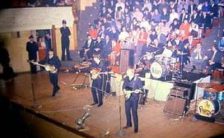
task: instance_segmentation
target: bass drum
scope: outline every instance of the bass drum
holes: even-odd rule
[[[165,65],[165,64],[157,62],[153,62],[150,67],[150,71],[153,78],[158,79],[162,77],[163,77],[168,74],[168,70]]]
[[[202,116],[207,117],[211,117],[219,113],[220,109],[221,109],[220,102],[217,100],[213,100],[213,101],[205,99],[201,100],[198,104],[197,109],[197,113]]]

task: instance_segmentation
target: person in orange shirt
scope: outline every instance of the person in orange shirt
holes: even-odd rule
[[[38,50],[39,60],[44,60],[46,57],[46,46],[45,41],[43,37],[38,37]]]
[[[117,42],[114,40],[112,40],[112,51],[109,57],[109,59],[111,63],[111,65],[116,65],[116,61],[117,63],[120,55],[121,48],[121,44],[120,41],[117,41]]]
[[[88,36],[89,34],[93,40],[97,40],[96,39],[98,35],[98,30],[96,28],[95,29],[93,25],[90,25],[88,32]]]
[[[184,21],[180,26],[179,30],[180,30],[179,40],[183,42],[184,40],[188,39],[188,38],[190,35],[190,24],[189,24],[187,19],[184,19]]]

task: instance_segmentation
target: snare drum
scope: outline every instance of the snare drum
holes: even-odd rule
[[[158,79],[164,76],[168,73],[168,71],[166,67],[163,63],[155,62],[154,61],[150,67],[150,71],[153,78]]]
[[[210,100],[204,99],[200,101],[199,102],[197,107],[197,111],[196,112],[200,115],[206,117],[211,117],[219,113],[221,106],[220,107],[220,102],[217,100],[212,100],[214,101]]]

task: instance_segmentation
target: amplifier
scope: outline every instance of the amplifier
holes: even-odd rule
[[[164,107],[163,113],[164,112],[172,114],[181,116],[185,114],[188,110],[187,101],[188,100],[177,97],[169,96],[167,101]]]
[[[171,89],[170,94],[170,96],[173,96],[182,98],[189,99],[190,89],[188,88],[176,86],[175,86]]]
[[[178,87],[187,88],[189,90],[188,97],[189,100],[192,100],[194,96],[195,91],[196,83],[194,83],[190,81],[175,81],[174,86],[174,87]]]

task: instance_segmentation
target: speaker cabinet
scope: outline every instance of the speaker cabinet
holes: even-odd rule
[[[188,90],[188,91],[187,95],[184,95],[188,97],[184,97],[190,100],[192,100],[194,97],[195,90],[196,84],[189,81],[187,82],[176,81],[174,84],[174,87],[177,87],[177,89],[181,88],[179,89],[184,91],[187,90]]]
[[[190,89],[182,87],[175,86],[171,89],[170,93],[170,97],[171,96],[182,98],[189,99],[190,95],[189,97],[190,93]]]
[[[173,96],[169,96],[167,101],[166,103],[163,111],[167,113],[173,114],[181,116],[184,115],[184,114],[187,110],[187,105],[186,107],[187,100],[185,99]]]

